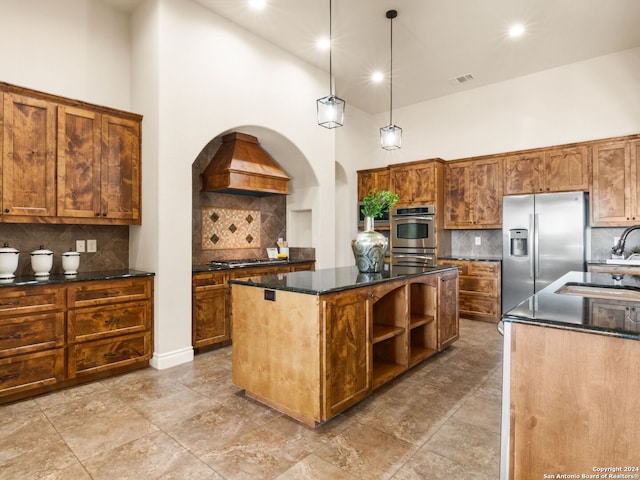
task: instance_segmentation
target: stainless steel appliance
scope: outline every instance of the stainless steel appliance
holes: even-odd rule
[[[397,267],[404,266],[435,266],[436,262],[435,219],[435,206],[420,206],[416,207],[393,208],[391,216],[391,265]]]
[[[377,218],[374,220],[376,226],[390,226],[389,211],[388,209],[382,212],[382,218]],[[364,227],[365,217],[362,211],[364,204],[363,202],[358,202],[358,209],[359,227]]]
[[[502,275],[502,313],[506,312],[569,271],[585,271],[585,240],[587,225],[587,195],[583,192],[556,193],[508,196],[503,197],[503,252]]]

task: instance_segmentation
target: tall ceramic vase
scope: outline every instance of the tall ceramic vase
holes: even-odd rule
[[[374,217],[365,217],[365,221],[364,230],[358,233],[352,240],[351,244],[357,267],[361,273],[378,273],[382,272],[384,264],[384,255],[388,243],[388,239],[380,233],[374,230]]]

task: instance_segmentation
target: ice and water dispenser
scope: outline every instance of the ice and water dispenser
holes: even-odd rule
[[[516,257],[526,257],[528,254],[528,229],[510,229],[509,233],[510,255]]]

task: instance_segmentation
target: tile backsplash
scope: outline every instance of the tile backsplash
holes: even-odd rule
[[[54,252],[52,273],[62,273],[61,254],[66,251],[75,250],[76,240],[83,240],[96,239],[97,251],[93,253],[81,253],[79,271],[84,272],[129,268],[129,226],[87,225],[58,225],[36,224],[0,224],[0,246],[6,242],[12,247],[18,249],[20,253],[16,275],[32,275],[30,252],[43,247]]]

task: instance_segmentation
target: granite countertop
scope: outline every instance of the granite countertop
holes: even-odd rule
[[[196,265],[192,267],[192,272],[222,271],[223,270],[237,270],[242,269],[263,267],[283,265],[284,266],[303,263],[315,262],[315,259],[297,259],[295,260],[289,259],[287,260],[275,260],[271,262],[265,259],[264,263],[258,262],[240,266],[226,266],[206,264],[202,265]]]
[[[434,267],[402,267],[402,273],[394,273],[393,267],[378,274],[360,273],[356,266],[351,267],[331,268],[308,271],[294,272],[283,274],[261,276],[257,280],[233,279],[229,280],[229,284],[239,284],[277,290],[282,290],[305,294],[318,295],[337,292],[386,282],[402,278],[414,277],[449,270],[457,270],[457,267],[448,266]]]
[[[613,335],[640,341],[640,301],[598,298],[591,296],[570,295],[557,292],[565,285],[584,287],[601,287],[620,291],[629,290],[640,293],[640,276],[636,275],[603,273],[569,272],[511,310],[503,314],[502,321],[534,324],[592,333]]]
[[[486,255],[482,256],[464,255],[447,255],[445,256],[439,256],[437,260],[448,260],[471,261],[497,261],[502,262],[502,256],[494,256]]]
[[[120,269],[118,270],[84,272],[80,272],[75,275],[53,274],[43,278],[37,278],[32,275],[17,276],[12,279],[0,279],[0,287],[28,286],[69,283],[82,281],[99,280],[105,280],[118,279],[132,277],[139,277],[154,276],[155,273],[129,269]]]

